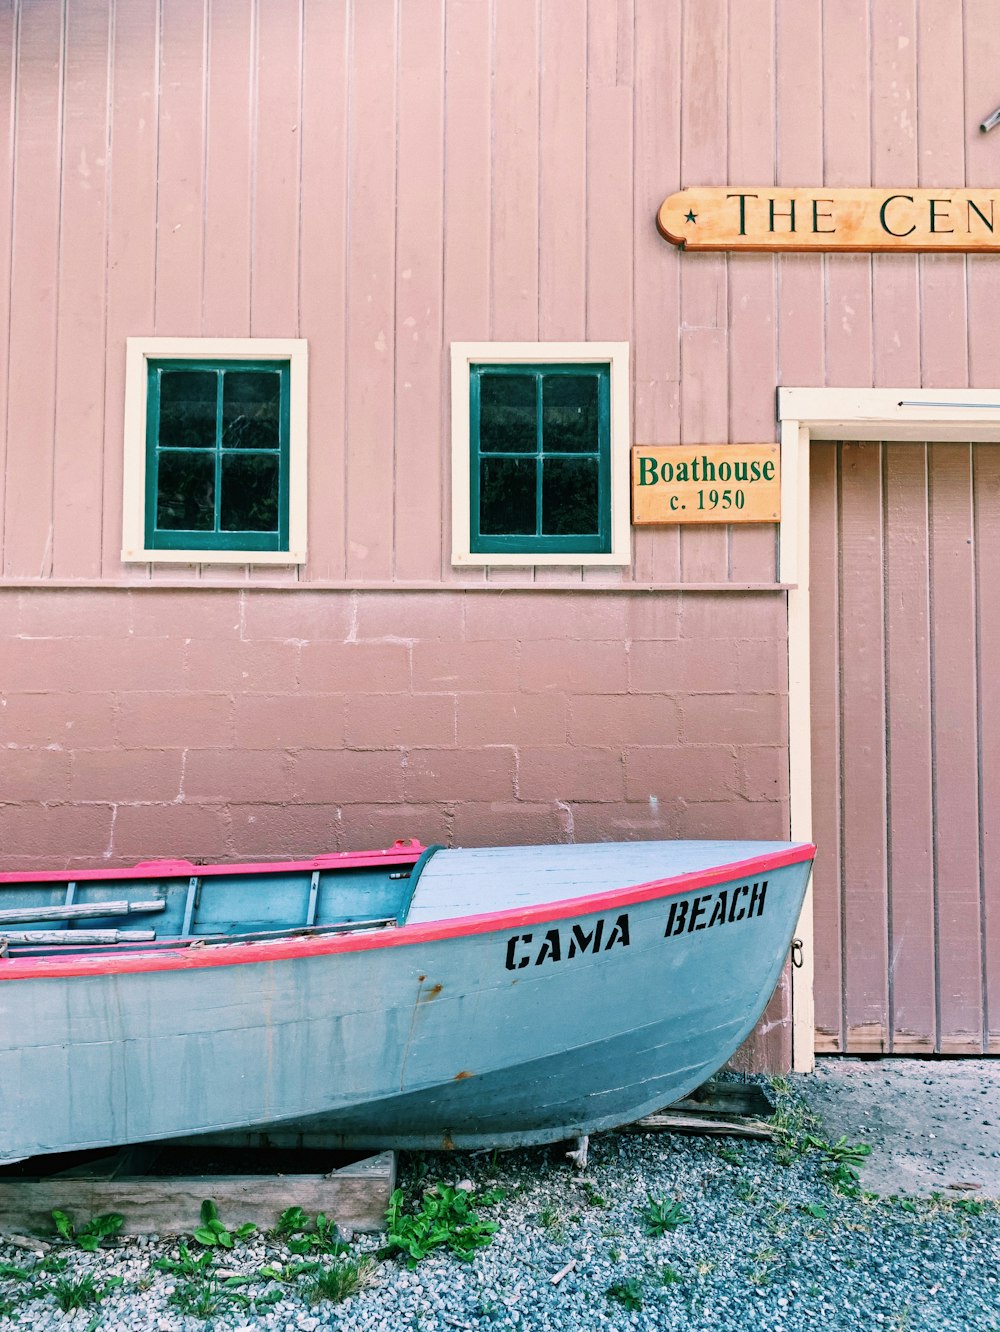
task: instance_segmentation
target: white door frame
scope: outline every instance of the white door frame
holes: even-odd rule
[[[1000,442],[1000,390],[780,388],[778,392],[781,456],[781,521],[779,535],[779,581],[788,586],[788,725],[790,792],[790,832],[793,840],[808,841],[812,836],[809,561],[810,530],[809,447],[812,440],[915,442]],[[808,1072],[814,1067],[814,974],[812,889],[810,885],[796,932],[803,943],[801,968],[792,969],[793,1069]]]

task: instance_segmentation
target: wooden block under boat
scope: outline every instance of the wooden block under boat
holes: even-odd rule
[[[671,1111],[711,1115],[716,1114],[749,1116],[756,1119],[765,1119],[774,1116],[777,1101],[766,1088],[756,1083],[734,1082],[711,1078],[687,1096],[666,1108]]]
[[[259,1173],[200,1173],[198,1158],[225,1165],[225,1151],[173,1147],[159,1150],[155,1144],[150,1148],[129,1149],[68,1165],[65,1157],[53,1158],[62,1168],[56,1173],[41,1175],[48,1158],[35,1158],[0,1171],[0,1233],[53,1233],[52,1209],[61,1209],[80,1223],[100,1214],[119,1211],[125,1218],[123,1234],[185,1234],[198,1227],[202,1200],[213,1199],[223,1222],[232,1229],[251,1221],[261,1230],[273,1229],[285,1208],[299,1206],[311,1217],[322,1211],[343,1229],[358,1232],[384,1230],[386,1210],[396,1179],[396,1152],[386,1151],[325,1169],[302,1172],[303,1153],[238,1151],[242,1169],[265,1159],[270,1169]],[[156,1169],[177,1167],[177,1174],[128,1173],[132,1167],[148,1173],[155,1161]],[[324,1153],[326,1166],[333,1165],[339,1154]]]

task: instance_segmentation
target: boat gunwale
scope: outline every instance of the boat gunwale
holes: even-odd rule
[[[415,864],[429,848],[415,839],[403,841],[385,849],[326,853],[302,860],[212,864],[199,864],[181,859],[165,859],[140,862],[133,866],[102,869],[8,872],[0,873],[0,885],[105,882],[152,880],[230,875],[299,873],[325,869],[366,868],[384,864]]]
[[[90,955],[75,953],[64,958],[0,958],[0,980],[45,979],[144,973],[295,960],[332,954],[358,952],[513,930],[523,926],[593,914],[691,892],[812,860],[817,850],[812,843],[789,843],[783,849],[643,883],[610,889],[580,897],[562,899],[486,913],[455,916],[392,928],[320,937],[285,937],[266,943],[185,942],[156,952],[134,951],[115,953],[104,950]]]

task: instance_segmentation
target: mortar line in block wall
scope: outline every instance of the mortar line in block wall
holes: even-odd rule
[[[175,580],[141,583],[129,579],[103,580],[0,579],[0,591],[64,592],[97,590],[139,592],[183,591],[245,593],[282,591],[292,595],[311,592],[376,593],[432,592],[456,595],[487,593],[497,596],[526,593],[544,594],[635,595],[682,592],[703,593],[785,593],[798,587],[794,582],[701,582],[524,584],[499,586],[495,584],[378,581],[362,584],[349,581],[216,583]]]

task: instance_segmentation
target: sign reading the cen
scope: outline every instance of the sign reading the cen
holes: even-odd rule
[[[657,212],[657,226],[666,239],[683,248],[694,250],[849,251],[858,252],[911,251],[977,252],[1000,251],[1000,190],[965,188],[832,189],[727,186],[685,189],[668,197]]]
[[[777,522],[780,517],[779,449],[777,444],[633,447],[632,452],[633,525],[689,523],[746,523]]]

